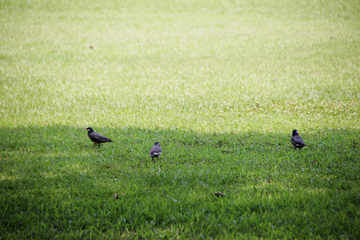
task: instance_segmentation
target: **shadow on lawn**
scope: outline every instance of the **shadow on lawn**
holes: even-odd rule
[[[160,141],[163,151],[159,159],[158,164],[194,165],[217,164],[217,168],[224,169],[222,165],[236,164],[249,171],[257,172],[256,168],[263,169],[271,169],[277,166],[292,168],[323,166],[331,168],[342,168],[358,163],[360,154],[359,133],[353,130],[333,130],[300,132],[309,147],[295,151],[290,143],[291,131],[277,134],[267,134],[252,132],[248,132],[240,134],[228,133],[200,133],[175,129],[162,129],[152,130],[133,127],[119,128],[100,128],[94,127],[95,131],[112,139],[114,143],[103,144],[100,148],[93,146],[91,141],[88,137],[85,128],[58,126],[6,128],[0,128],[2,135],[0,149],[0,155],[2,164],[0,171],[8,178],[21,172],[41,175],[42,171],[49,171],[48,167],[76,173],[81,167],[96,166],[105,168],[112,166],[116,169],[121,169],[125,166],[132,168],[145,164],[149,166],[154,163],[150,161],[149,152],[155,141]]]
[[[193,227],[200,234],[210,216],[222,216],[221,220],[214,218],[212,224],[219,223],[230,233],[241,231],[257,235],[264,230],[256,227],[264,217],[276,227],[296,232],[294,236],[301,237],[300,231],[325,237],[344,231],[354,237],[351,223],[341,220],[343,216],[355,220],[354,210],[359,204],[358,190],[360,153],[358,139],[359,133],[352,130],[335,130],[300,132],[309,147],[295,152],[290,142],[291,133],[267,134],[252,132],[237,134],[200,133],[175,129],[162,129],[152,130],[132,127],[120,128],[98,128],[94,126],[94,130],[110,138],[114,141],[98,148],[93,146],[84,128],[61,126],[45,126],[47,127],[0,128],[2,135],[0,148],[1,196],[2,231],[16,235],[16,231],[30,231],[27,237],[39,236],[42,230],[51,229],[47,236],[75,230],[79,231],[95,227],[98,232],[111,231],[126,232],[125,228],[134,231],[171,225]],[[335,210],[343,213],[340,217],[332,216],[330,221],[338,222],[338,228],[329,227],[320,219],[303,217],[304,212],[329,218],[327,213],[336,206],[340,208]],[[160,141],[163,153],[157,162],[152,162],[148,152],[155,141]],[[226,198],[217,198],[212,194],[216,191],[226,192]],[[214,227],[207,236],[215,236],[222,232]],[[298,230],[288,229],[289,222],[297,226]],[[255,213],[254,219],[238,219]],[[113,197],[116,191],[121,197],[117,200]],[[318,227],[307,228],[315,221]],[[198,228],[191,225],[198,221]],[[239,225],[234,225],[232,221],[239,221]],[[38,232],[31,230],[34,225]]]

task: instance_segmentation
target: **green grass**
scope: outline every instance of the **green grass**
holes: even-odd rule
[[[360,6],[357,1],[285,1],[221,1],[137,1],[115,0],[90,1],[0,0],[0,239],[77,239],[81,238],[108,239],[126,238],[153,239],[235,239],[358,239],[360,235],[360,120]],[[115,141],[97,148],[92,146],[85,130],[88,126]],[[309,147],[294,151],[290,141],[292,129],[297,129]],[[149,151],[155,141],[159,141],[164,151],[157,162],[151,162]],[[223,198],[213,195],[219,190],[227,195]]]

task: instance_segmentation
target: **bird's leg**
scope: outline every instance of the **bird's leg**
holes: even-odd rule
[[[96,146],[94,145],[98,143],[95,142],[94,141],[93,146]]]
[[[152,158],[152,162],[154,160],[153,156]]]

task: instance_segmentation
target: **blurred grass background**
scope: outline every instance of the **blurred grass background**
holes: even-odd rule
[[[137,126],[154,128],[155,126],[193,128],[201,131],[246,130],[247,126],[254,130],[265,131],[270,128],[280,130],[277,126],[303,125],[339,127],[352,124],[358,116],[359,71],[359,7],[355,1],[303,1],[299,2],[281,1],[225,1],[221,2],[181,1],[64,1],[60,2],[42,1],[7,1],[1,0],[1,89],[2,125],[45,124],[55,124],[117,126]],[[329,120],[329,115],[342,120]]]

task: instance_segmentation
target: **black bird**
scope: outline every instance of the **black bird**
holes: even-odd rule
[[[155,142],[154,146],[152,147],[150,151],[150,155],[152,158],[153,161],[154,157],[156,157],[158,161],[158,157],[160,156],[162,149],[161,150],[160,144],[159,142]]]
[[[86,128],[87,132],[88,130],[88,134],[89,138],[95,143],[92,145],[98,144],[99,146],[99,148],[101,143],[109,142],[113,142],[112,140],[98,133],[94,132],[94,130],[90,127]]]
[[[293,145],[296,151],[296,148],[300,148],[300,149],[308,145],[305,145],[305,143],[301,136],[300,137],[296,129],[294,131],[293,129],[292,135],[291,142]]]

